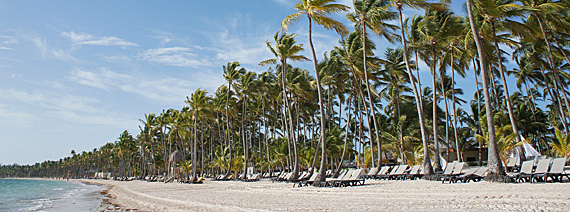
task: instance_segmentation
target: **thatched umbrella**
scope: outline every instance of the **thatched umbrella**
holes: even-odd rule
[[[175,151],[174,152],[170,154],[169,159],[169,163],[174,164],[172,163],[182,162],[184,161],[184,157],[183,157],[182,153],[177,150]]]
[[[185,160],[185,159],[181,152],[177,150],[175,151],[169,155],[169,163],[170,167],[174,167],[175,171],[175,175],[177,176],[181,174],[176,168],[176,164],[179,162],[184,162]],[[174,178],[170,179],[173,180]],[[169,171],[170,173],[170,170]],[[179,179],[180,181],[180,178]]]

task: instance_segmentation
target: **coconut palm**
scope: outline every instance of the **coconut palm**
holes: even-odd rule
[[[229,156],[230,158],[230,164],[225,177],[228,178],[231,172],[232,158],[233,139],[229,136],[233,133],[231,133],[229,114],[229,105],[231,94],[231,90],[233,82],[237,80],[242,75],[246,72],[244,68],[240,68],[239,65],[240,66],[239,62],[235,61],[231,63],[228,62],[227,66],[223,66],[224,76],[225,79],[228,83],[228,90],[226,98],[226,139],[228,139],[228,142],[230,146]]]
[[[391,42],[395,36],[392,32],[396,27],[396,26],[389,24],[388,21],[394,19],[396,15],[395,13],[389,11],[389,5],[387,0],[355,0],[353,3],[355,12],[347,14],[347,17],[350,21],[355,23],[355,28],[361,32],[363,49],[366,49],[366,34],[367,28],[370,28],[372,32],[384,37]],[[369,99],[369,105],[373,119],[375,135],[378,151],[378,169],[381,165],[382,158],[380,137],[378,123],[376,116],[375,108],[373,104],[373,99],[368,76],[367,65],[368,67],[367,58],[367,51],[362,51],[363,55],[363,66],[364,78]],[[374,136],[370,135],[371,139]]]
[[[536,39],[543,38],[546,45],[548,54],[547,56],[550,67],[549,68],[553,71],[554,79],[555,79],[554,88],[558,90],[559,88],[565,90],[560,77],[560,73],[555,64],[552,48],[549,40],[547,34],[551,30],[548,28],[549,22],[556,22],[559,16],[556,14],[563,14],[570,5],[567,1],[547,0],[520,0],[520,1],[529,14],[526,19],[527,23],[534,26],[538,25],[540,28],[541,36],[535,36]],[[567,111],[567,115],[570,114],[569,102],[566,91],[562,92]],[[563,115],[563,121],[566,122],[566,115]],[[560,102],[558,107],[563,108]]]
[[[287,83],[286,76],[286,69],[288,66],[288,61],[305,61],[309,60],[305,56],[298,54],[304,50],[303,45],[296,43],[296,34],[281,33],[277,32],[274,36],[275,46],[268,41],[266,41],[266,44],[275,57],[275,58],[265,60],[259,63],[260,66],[271,64],[275,64],[279,61],[281,64],[281,74],[283,94],[282,98],[286,109],[290,113],[291,111],[287,96],[288,96],[286,87]],[[297,176],[299,172],[299,166],[298,168],[299,161],[297,152],[296,143],[293,137],[294,137],[292,122],[292,118],[289,113],[289,122],[288,122],[290,131],[288,132],[290,145],[292,144],[294,148],[294,166],[293,170],[294,176]]]
[[[497,27],[502,31],[507,31],[509,34],[520,37],[524,35],[528,34],[525,25],[513,19],[522,17],[524,10],[522,6],[514,3],[512,0],[483,0],[478,2],[475,6],[484,18],[482,27],[486,27],[486,25],[490,25],[496,56],[498,60],[499,70],[506,98],[505,98],[511,124],[513,131],[516,135],[519,135],[510,99],[510,96],[507,83],[506,84],[505,71],[502,62],[501,49],[499,48],[499,44],[497,32]],[[502,41],[508,44],[512,44],[514,41],[506,40]],[[516,136],[516,141],[520,142],[520,136]]]
[[[433,89],[433,117],[432,121],[433,127],[433,132],[434,146],[436,154],[435,159],[435,165],[434,167],[435,171],[441,171],[441,167],[439,161],[439,145],[437,129],[437,94],[437,84],[436,80],[437,76],[437,66],[439,59],[439,52],[443,49],[447,47],[448,40],[454,40],[462,31],[461,19],[449,11],[442,9],[437,10],[429,9],[425,11],[425,15],[420,22],[417,30],[420,35],[420,40],[424,45],[424,54],[422,54],[426,62],[431,65]]]
[[[487,82],[487,66],[486,62],[483,48],[481,40],[474,17],[472,8],[472,4],[471,0],[467,0],[467,8],[470,26],[477,49],[478,56],[479,60],[479,67],[481,70],[482,79],[485,103],[485,107],[487,116],[488,144],[489,142],[488,151],[488,163],[490,175],[488,179],[492,180],[495,179],[500,181],[502,177],[505,173],[505,171],[500,158],[500,154],[497,145],[495,134],[495,127],[494,122],[492,117],[491,99],[489,93],[489,88]]]
[[[341,4],[336,4],[334,0],[303,0],[294,5],[297,12],[286,17],[282,22],[282,27],[286,29],[295,22],[300,19],[301,16],[305,16],[308,18],[309,28],[309,34],[308,36],[313,60],[314,72],[317,84],[317,88],[319,99],[321,133],[320,138],[322,152],[320,170],[320,176],[316,182],[324,182],[326,177],[324,174],[326,171],[326,132],[325,125],[326,127],[323,99],[323,95],[319,72],[317,68],[317,60],[312,39],[312,25],[313,21],[319,25],[323,26],[327,29],[333,29],[340,34],[347,34],[347,29],[342,23],[327,16],[330,13],[334,13],[343,11],[347,11],[349,7]],[[320,183],[315,183],[315,185],[320,185]]]
[[[199,88],[191,95],[191,99],[187,97],[186,103],[188,103],[192,109],[193,115],[192,114],[194,125],[194,129],[192,153],[192,177],[190,181],[193,182],[197,181],[197,158],[198,128],[197,130],[198,120],[200,117],[202,111],[206,110],[208,108],[207,104],[209,103],[210,97],[206,95],[207,91]]]
[[[422,139],[423,147],[424,145],[423,151],[424,163],[423,165],[426,175],[430,175],[434,172],[430,162],[429,152],[426,132],[424,121],[425,121],[422,104],[423,106],[422,100],[420,97],[420,91],[417,86],[416,82],[411,69],[405,32],[403,20],[402,11],[405,7],[409,7],[413,9],[423,9],[432,8],[437,6],[437,4],[427,2],[423,0],[390,0],[390,6],[395,8],[398,12],[400,27],[400,40],[401,40],[404,52],[404,56],[407,72],[411,81],[413,91],[416,103],[417,110],[419,118],[419,122]]]

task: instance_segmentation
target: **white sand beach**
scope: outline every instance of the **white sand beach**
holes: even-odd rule
[[[257,182],[223,181],[207,181],[203,184],[188,184],[135,181],[88,180],[81,181],[110,185],[109,193],[112,197],[110,201],[114,204],[120,205],[122,209],[137,209],[141,211],[570,211],[570,183],[508,183],[470,182],[472,183],[443,184],[438,181],[415,180],[409,181],[393,181],[369,180],[362,186],[335,188],[295,187],[290,183],[274,183],[265,179]]]

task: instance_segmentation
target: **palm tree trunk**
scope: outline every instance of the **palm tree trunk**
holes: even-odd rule
[[[479,85],[477,73],[477,71],[480,67],[476,65],[475,59],[472,60],[473,64],[474,76],[476,82],[477,98],[477,108],[478,112],[477,121],[478,130],[481,134],[482,133],[480,121],[481,121],[481,97],[478,85]],[[482,166],[482,142],[478,142],[478,165],[481,166]]]
[[[351,119],[350,107],[349,107],[347,123],[346,122],[346,127],[345,134],[343,150],[340,162],[336,171],[334,175],[337,176],[338,176],[339,172],[342,167],[343,161],[345,157],[347,147],[348,137],[348,133],[350,125]],[[350,99],[347,104],[350,105]]]
[[[453,122],[454,133],[454,137],[456,149],[457,150],[456,153],[458,158],[461,158],[459,154],[458,148],[459,146],[458,136],[457,129],[457,114],[456,110],[455,91],[455,73],[453,65],[454,63],[454,52],[452,47],[451,58],[451,65],[450,65],[452,73],[452,104],[454,123]],[[477,87],[478,89],[478,84]],[[448,156],[449,158],[449,153]]]
[[[189,182],[193,182],[197,181],[197,139],[197,125],[198,113],[196,110],[194,120],[194,135],[192,153],[192,178]]]
[[[309,16],[309,42],[313,59],[313,63],[316,81],[317,81],[317,87],[319,102],[319,110],[321,115],[320,120],[321,130],[321,134],[320,139],[322,152],[321,161],[319,172],[319,176],[316,185],[320,185],[321,182],[325,182],[326,174],[326,141],[325,116],[323,102],[322,97],[323,99],[322,88],[319,73],[317,67],[317,60],[312,39],[312,20]]]
[[[494,22],[491,22],[491,26],[493,35],[493,39],[498,60],[499,66],[500,75],[503,85],[505,93],[505,98],[506,102],[512,129],[516,137],[516,142],[518,143],[521,141],[519,132],[516,123],[512,107],[512,104],[510,100],[510,95],[508,89],[502,63],[501,53],[498,44],[496,36],[496,31]]]
[[[492,110],[491,105],[491,101],[488,88],[487,79],[487,73],[483,48],[475,23],[472,9],[472,5],[471,0],[467,0],[467,4],[469,20],[474,39],[476,44],[479,57],[483,86],[487,119],[489,142],[488,151],[488,165],[490,174],[488,175],[486,179],[500,181],[502,181],[503,176],[505,175],[505,171],[501,161],[496,141],[495,134],[495,129]]]
[[[228,169],[224,177],[224,179],[228,179],[229,175],[230,177],[232,166],[232,155],[233,141],[230,137],[230,128],[229,109],[229,103],[231,92],[231,87],[232,83],[230,82],[228,85],[228,91],[226,101],[226,135],[227,143],[229,143],[228,150],[229,148],[229,160]]]
[[[401,5],[396,9],[398,9],[399,15],[401,38],[404,52],[404,56],[406,67],[412,86],[415,98],[419,121],[421,135],[422,139],[424,159],[423,166],[425,171],[425,175],[429,176],[433,174],[433,168],[430,163],[429,150],[425,128],[423,110],[422,101],[419,94],[420,94],[417,87],[412,73],[410,67],[410,63],[408,57],[407,44],[406,39],[404,33],[404,27],[402,15],[402,10]]]
[[[432,110],[433,119],[432,117],[433,132],[434,152],[434,167],[433,167],[435,172],[439,172],[443,170],[442,169],[440,161],[440,151],[438,138],[437,127],[438,118],[437,115],[437,111],[438,101],[437,97],[436,76],[436,50],[435,45],[432,45],[432,51],[433,55],[432,62],[432,78],[433,88],[432,99],[433,97],[432,104]],[[440,80],[443,81],[443,79]]]
[[[371,90],[369,83],[367,68],[367,64],[366,59],[367,59],[366,52],[366,24],[364,23],[362,24],[363,28],[362,33],[363,34],[362,38],[363,46],[363,64],[365,80],[366,82],[367,92],[369,99],[369,105],[371,113],[372,118],[374,123],[373,123],[375,135],[376,143],[378,151],[377,156],[378,154],[378,161],[377,166],[379,169],[382,163],[381,144],[379,133],[379,129],[378,124],[376,119],[375,108],[373,103],[374,99],[372,95]],[[373,136],[371,133],[370,138],[371,140]]]

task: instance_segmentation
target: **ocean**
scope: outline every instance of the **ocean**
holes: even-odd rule
[[[0,179],[0,211],[103,211],[107,205],[103,203],[103,196],[100,192],[105,188],[99,185],[85,184],[80,182],[74,181],[44,180],[28,179]]]

